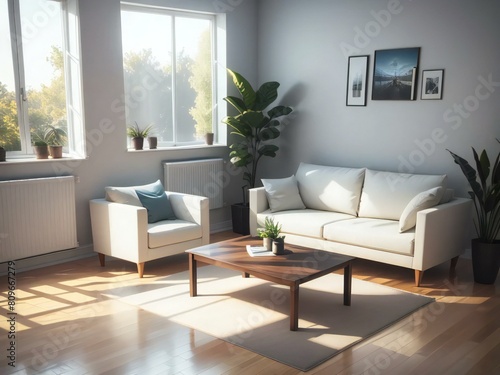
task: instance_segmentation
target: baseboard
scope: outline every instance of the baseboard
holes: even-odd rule
[[[211,225],[210,232],[212,233],[216,233],[225,231],[232,230],[232,221],[230,220],[227,221],[219,222],[214,225]]]
[[[92,245],[86,245],[86,246],[44,254],[32,257],[21,259],[15,261],[15,269],[17,273],[53,265],[85,258],[95,255]],[[7,275],[7,262],[4,262],[0,271],[0,275]]]

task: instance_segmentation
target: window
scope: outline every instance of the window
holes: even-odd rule
[[[54,139],[46,139],[48,127],[61,128],[67,136],[63,141],[64,151],[74,156],[84,156],[84,136],[80,76],[79,42],[77,10],[77,0],[0,0],[0,86],[0,143],[8,152],[11,157],[25,157],[33,154],[31,145],[35,142],[46,141],[54,144]]]
[[[127,126],[138,125],[141,129],[153,124],[153,131],[158,138],[158,145],[162,147],[184,146],[203,143],[205,133],[212,132],[217,133],[218,118],[216,101],[217,91],[215,42],[216,38],[217,22],[215,15],[180,11],[162,8],[122,4],[121,16],[125,97],[123,101]]]

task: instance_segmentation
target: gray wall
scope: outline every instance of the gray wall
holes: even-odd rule
[[[407,172],[448,174],[450,184],[459,196],[467,196],[467,184],[458,167],[447,152],[447,148],[472,161],[471,146],[481,150],[485,148],[495,156],[500,148],[494,137],[500,138],[500,50],[498,46],[500,2],[496,0],[459,1],[407,0],[396,1],[380,0],[264,0],[259,3],[258,31],[259,55],[259,81],[276,80],[281,83],[280,94],[283,104],[295,106],[294,120],[284,129],[280,144],[282,153],[279,158],[263,164],[262,177],[292,175],[300,161],[342,166],[363,166],[375,169]],[[420,69],[445,69],[443,100],[420,100],[420,81],[417,101],[371,101],[371,82],[375,50],[421,46]],[[346,107],[347,55],[370,55],[368,103],[366,107]],[[484,85],[483,80],[495,82],[488,85]]]
[[[10,162],[0,165],[0,180],[60,175],[64,173],[78,176],[81,182],[76,185],[77,225],[77,236],[82,249],[92,244],[88,199],[104,197],[104,187],[108,185],[123,186],[153,182],[159,179],[163,181],[163,172],[162,161],[211,157],[222,157],[228,160],[228,148],[216,146],[205,148],[148,152],[127,152],[126,126],[123,112],[117,111],[115,101],[121,99],[123,92],[122,57],[120,27],[120,0],[80,0],[82,57],[85,121],[88,138],[88,145],[89,156],[87,160],[64,161],[39,161],[27,163]],[[244,71],[254,81],[257,77],[257,69],[255,60],[257,44],[256,19],[256,3],[252,0],[216,0],[212,1],[198,0],[150,0],[143,3],[211,12],[226,13],[227,29],[227,65],[239,71]],[[230,204],[241,200],[240,195],[241,175],[236,175],[224,190],[225,201]],[[230,212],[228,207],[211,212],[211,221],[214,228],[230,224]],[[235,175],[234,171],[228,167],[228,175]]]

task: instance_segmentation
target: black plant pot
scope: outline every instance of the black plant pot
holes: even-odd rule
[[[495,283],[500,266],[500,241],[495,241],[493,244],[481,242],[477,239],[473,239],[471,243],[472,258],[474,281],[483,284],[491,284]]]
[[[233,228],[233,232],[244,235],[250,234],[249,223],[249,204],[239,203],[231,205],[232,224]]]

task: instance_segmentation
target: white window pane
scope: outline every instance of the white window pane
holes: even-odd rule
[[[173,114],[172,99],[172,47],[171,38],[167,37],[171,34],[172,17],[168,15],[157,13],[147,13],[127,11],[122,11],[122,36],[124,69],[126,119],[129,125],[137,123],[142,129],[150,124],[154,124],[154,132],[161,142],[173,142],[172,118]]]
[[[7,151],[20,151],[21,147],[18,120],[18,111],[16,101],[15,85],[12,48],[10,38],[10,25],[8,15],[8,8],[6,0],[0,0],[0,56],[3,56],[0,59],[0,146],[4,147]]]
[[[176,78],[177,130],[179,142],[187,142],[197,140],[202,140],[206,132],[212,132],[212,46],[211,21],[206,19],[176,17],[175,30],[176,56],[177,74]]]
[[[65,82],[63,50],[64,42],[62,30],[62,13],[60,3],[48,0],[40,0],[35,2],[30,0],[20,0],[21,26],[23,37],[23,50],[25,81],[28,100],[28,112],[30,128],[38,135],[37,139],[41,137],[45,126],[51,125],[67,130]]]

